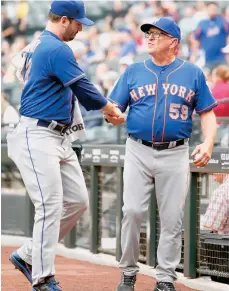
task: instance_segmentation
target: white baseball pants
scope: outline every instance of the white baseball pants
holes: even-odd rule
[[[163,281],[172,282],[177,278],[175,270],[180,261],[181,255],[181,238],[183,211],[189,184],[189,148],[188,143],[174,148],[158,151],[127,138],[124,170],[124,189],[123,200],[124,200],[121,238],[122,256],[120,262],[120,266],[126,275],[134,275],[140,270],[137,264],[139,256],[139,246],[141,222],[148,209],[150,196],[154,187],[153,178],[155,179],[156,195],[161,225],[160,238],[157,253],[158,264],[157,269],[157,281]]]
[[[29,195],[35,207],[35,219],[32,240],[17,250],[20,257],[28,263],[32,265],[32,275],[33,285],[43,282],[45,277],[51,276],[55,274],[54,262],[57,244],[75,225],[88,206],[88,194],[83,174],[76,155],[67,139],[56,132],[47,128],[37,126],[37,119],[22,117],[19,124],[7,137],[8,149],[8,155],[15,163],[19,169]]]

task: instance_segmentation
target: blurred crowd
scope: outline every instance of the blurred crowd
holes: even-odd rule
[[[164,16],[173,18],[180,26],[182,33],[182,39],[178,56],[194,63],[203,69],[209,86],[215,97],[220,103],[215,110],[216,115],[219,119],[220,135],[218,145],[229,146],[229,121],[225,121],[225,117],[229,118],[229,6],[226,2],[182,1],[110,1],[104,16],[95,20],[97,25],[85,29],[69,44],[73,51],[80,67],[84,70],[88,77],[104,95],[108,96],[115,83],[124,70],[131,64],[148,58],[146,39],[140,29],[141,24],[147,22],[153,22],[156,18]],[[18,118],[17,114],[20,98],[20,86],[16,78],[15,69],[11,62],[12,57],[19,52],[33,39],[38,38],[43,28],[41,23],[37,23],[37,28],[31,32],[29,19],[32,2],[19,0],[14,3],[14,14],[9,2],[2,1],[2,65],[1,69],[2,81],[2,116],[2,123],[12,122],[12,118],[8,119],[7,107],[10,107],[11,113],[14,109],[14,121],[17,122]],[[85,120],[85,124],[87,128],[106,126],[99,112],[87,112],[82,106],[81,110]],[[86,3],[88,16],[101,1]],[[42,9],[43,13],[47,15],[49,10]],[[43,1],[41,1],[39,5],[43,5]]]

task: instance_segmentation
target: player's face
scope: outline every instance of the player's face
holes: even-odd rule
[[[211,5],[208,5],[207,9],[207,13],[210,18],[212,18],[216,16],[217,14],[218,16],[218,6],[214,4],[209,4]]]
[[[81,31],[82,31],[83,25],[77,21],[75,20],[71,20],[70,22],[69,20],[69,24],[65,27],[65,32],[63,36],[63,40],[67,42],[73,40],[78,32]]]
[[[172,45],[175,39],[169,35],[156,28],[151,28],[147,36],[148,42],[148,53],[153,56],[164,53],[166,54],[171,47],[172,49]]]

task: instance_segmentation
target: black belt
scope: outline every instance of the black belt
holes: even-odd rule
[[[163,143],[157,142],[152,143],[152,142],[147,141],[139,139],[130,134],[129,133],[129,138],[135,141],[144,145],[155,149],[158,150],[158,151],[167,149],[176,147],[185,144],[186,139],[181,139],[176,141],[164,142]]]
[[[38,126],[49,128],[52,130],[56,130],[57,131],[62,135],[64,135],[66,131],[68,128],[68,126],[57,124],[59,123],[55,124],[57,125],[51,126],[52,121],[48,121],[39,119],[37,123]]]

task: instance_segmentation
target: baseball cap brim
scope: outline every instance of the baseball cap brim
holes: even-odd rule
[[[159,29],[167,34],[169,34],[169,32],[165,31],[165,30],[160,28],[159,26],[151,24],[144,24],[141,26],[141,30],[144,32],[148,32],[150,29],[150,28],[154,27]]]
[[[79,18],[81,19],[75,18],[75,20],[82,24],[87,26],[91,26],[94,25],[94,22],[91,20],[85,17],[83,18]]]

